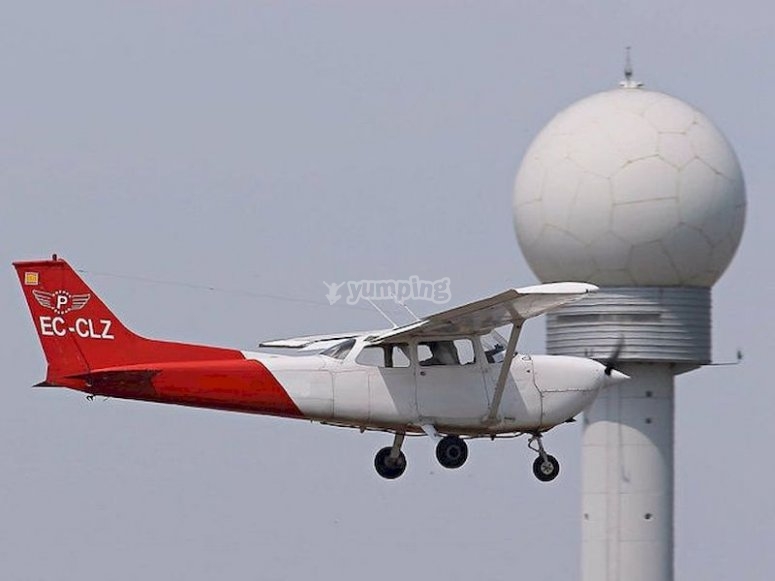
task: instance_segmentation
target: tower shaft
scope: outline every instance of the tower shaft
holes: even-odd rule
[[[673,581],[673,466],[674,370],[671,364],[629,363],[619,367],[632,378],[620,386],[605,390],[585,413],[582,448],[582,581]]]
[[[582,581],[673,581],[674,376],[695,368],[710,359],[710,289],[697,287],[603,287],[599,292],[549,314],[547,321],[547,350],[553,354],[591,357],[605,361],[621,348],[615,367],[630,376],[630,381],[604,389],[585,413],[582,452]]]

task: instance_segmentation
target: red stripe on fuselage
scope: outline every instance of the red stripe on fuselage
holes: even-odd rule
[[[183,362],[128,366],[117,368],[104,369],[80,376],[77,386],[66,382],[71,387],[99,395],[215,409],[300,418],[304,416],[279,382],[259,360],[235,360]]]

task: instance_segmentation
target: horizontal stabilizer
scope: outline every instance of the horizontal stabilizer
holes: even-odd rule
[[[342,333],[322,335],[313,335],[282,339],[265,341],[258,344],[259,348],[272,348],[303,349],[308,350],[325,348],[333,342],[337,342],[367,334],[370,332],[351,332],[347,333]]]

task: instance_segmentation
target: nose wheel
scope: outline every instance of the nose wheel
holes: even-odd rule
[[[530,439],[527,446],[539,454],[533,464],[533,472],[537,479],[543,482],[548,482],[553,480],[558,476],[560,469],[560,465],[557,459],[553,456],[546,453],[542,443],[542,434],[536,433]]]
[[[377,452],[374,462],[375,468],[378,474],[382,477],[390,480],[398,478],[404,473],[407,463],[405,456],[401,449],[405,434],[398,432],[395,436],[393,445],[389,447],[384,447]]]
[[[547,482],[555,479],[559,473],[560,467],[558,460],[553,455],[546,455],[545,459],[540,456],[533,462],[533,472],[537,479],[543,482]]]

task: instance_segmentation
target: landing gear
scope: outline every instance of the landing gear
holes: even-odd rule
[[[449,435],[439,440],[436,449],[436,456],[440,464],[444,467],[450,469],[460,468],[466,461],[468,456],[468,447],[464,440],[457,436]]]
[[[393,446],[389,447],[385,447],[378,451],[375,457],[374,463],[377,473],[382,477],[386,479],[395,479],[399,477],[404,473],[407,463],[405,455],[401,450],[401,446],[405,436],[402,432],[395,435]]]
[[[545,459],[540,456],[533,462],[533,473],[541,482],[547,482],[556,478],[559,473],[560,467],[558,460],[553,455],[546,455]]]
[[[553,456],[546,453],[542,443],[542,434],[536,433],[530,439],[527,446],[539,454],[533,464],[533,472],[537,479],[543,482],[548,482],[553,480],[558,476],[560,469],[559,461]],[[533,442],[537,443],[533,447]]]

